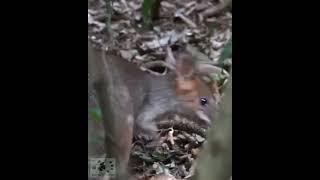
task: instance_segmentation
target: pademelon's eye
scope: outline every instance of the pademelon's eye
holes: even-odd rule
[[[200,103],[203,107],[204,106],[208,104],[208,102],[207,98],[202,97],[201,99],[200,97]]]

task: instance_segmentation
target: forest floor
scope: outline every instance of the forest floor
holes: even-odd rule
[[[232,61],[232,12],[228,9],[218,8],[222,5],[220,1],[204,0],[200,1],[192,0],[162,0],[159,7],[159,11],[155,20],[149,20],[146,14],[148,4],[143,4],[143,0],[113,0],[113,13],[110,26],[112,31],[113,48],[117,50],[119,56],[142,67],[149,62],[164,61],[167,54],[166,47],[177,45],[181,43],[188,44],[188,48],[200,59],[209,62],[217,68],[217,73],[213,77],[219,89],[219,96],[223,95],[224,86],[227,81]],[[134,141],[131,157],[131,170],[142,179],[146,179],[155,175],[163,173],[172,175],[172,179],[187,179],[192,176],[195,165],[195,160],[202,146],[206,140],[204,133],[200,132],[186,132],[166,127],[161,130],[162,136],[162,146],[155,149],[146,149],[144,142],[138,141]],[[107,42],[111,38],[106,38],[107,26],[106,2],[102,0],[88,0],[88,38],[93,42],[101,47],[108,48],[110,43]],[[101,156],[103,151],[103,134],[99,131],[102,129],[101,122],[92,120],[89,116],[89,157]],[[91,146],[96,146],[99,150],[90,152]],[[151,22],[147,26],[145,22]],[[173,117],[173,119],[179,119],[179,117]]]

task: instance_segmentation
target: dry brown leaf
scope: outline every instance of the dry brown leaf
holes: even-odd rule
[[[175,180],[177,179],[173,176],[169,175],[157,175],[152,177],[148,180]]]

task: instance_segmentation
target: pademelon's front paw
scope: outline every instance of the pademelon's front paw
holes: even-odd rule
[[[146,145],[146,147],[154,147],[159,145],[160,134],[159,133],[158,129],[155,124],[151,123],[149,124],[144,124],[144,126],[139,128],[138,138],[144,141]]]

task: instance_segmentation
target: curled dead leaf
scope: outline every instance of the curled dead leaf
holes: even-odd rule
[[[169,132],[168,133],[168,141],[172,144],[170,145],[174,145],[174,139],[173,135],[174,131],[173,128],[170,128]]]

